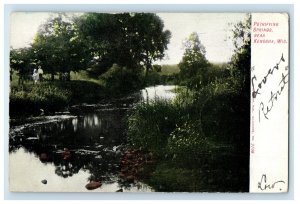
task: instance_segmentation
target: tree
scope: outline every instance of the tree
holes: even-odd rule
[[[232,29],[233,37],[232,37],[235,50],[230,62],[230,65],[233,70],[235,77],[241,78],[240,79],[240,80],[242,91],[246,94],[250,93],[250,84],[251,62],[251,16],[249,13],[244,22],[240,22],[234,25],[234,28]]]
[[[210,65],[208,61],[205,56],[206,52],[205,48],[202,44],[197,33],[193,32],[184,42],[185,51],[182,59],[179,65],[180,72],[179,75],[184,84],[188,86],[188,88],[195,89],[197,89],[203,86],[207,85],[208,81],[206,76],[205,75],[207,72],[208,68]]]
[[[163,22],[159,17],[154,14],[146,13],[148,14],[142,13],[138,13],[133,16],[132,22],[134,26],[132,31],[134,43],[129,45],[129,47],[133,46],[135,51],[136,61],[145,65],[146,69],[146,78],[147,78],[149,71],[152,67],[152,63],[157,60],[161,59],[165,56],[164,52],[167,48],[167,43],[168,45],[171,35],[169,30],[164,31],[164,26]],[[134,34],[135,31],[135,36]]]
[[[167,48],[171,35],[170,31],[164,29],[164,25],[161,19],[157,15],[150,13],[124,13],[114,14],[94,13],[90,13],[79,17],[76,21],[80,31],[80,33],[90,44],[90,52],[92,55],[94,64],[99,74],[103,73],[115,63],[122,67],[126,67],[137,72],[141,71],[144,67],[146,69],[145,74],[147,76],[153,62],[164,57],[164,52]]]
[[[52,79],[54,81],[54,76],[57,71],[61,75],[67,73],[69,74],[70,71],[77,71],[86,68],[88,61],[87,55],[86,54],[85,43],[78,35],[78,31],[76,25],[70,20],[64,19],[63,15],[59,15],[59,16],[48,20],[46,23],[41,26],[36,36],[32,45],[39,63],[45,70],[47,72],[51,73]]]
[[[15,49],[11,49],[10,52],[10,67],[18,72],[19,78],[19,82],[18,80],[19,85],[23,84],[25,79],[27,79],[32,73],[33,68],[35,61],[34,63],[33,51],[31,47],[24,47],[26,48]]]
[[[236,126],[239,133],[236,138],[236,146],[239,146],[239,149],[246,153],[245,155],[249,156],[249,151],[250,147],[249,142],[249,137],[245,136],[244,137],[244,133],[249,131],[250,117],[250,109],[251,103],[250,95],[251,87],[250,89],[251,61],[251,14],[248,14],[245,20],[234,25],[234,28],[232,29],[233,37],[233,41],[235,48],[234,53],[231,59],[230,65],[233,70],[233,77],[238,80],[240,89],[234,99],[234,101],[230,106],[235,107],[236,111]],[[247,167],[244,168],[247,169]]]

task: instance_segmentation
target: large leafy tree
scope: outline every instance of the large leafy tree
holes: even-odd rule
[[[78,31],[76,26],[73,22],[62,15],[59,16],[48,20],[48,21],[41,26],[36,36],[32,45],[39,63],[44,68],[46,72],[51,73],[53,81],[55,73],[68,73],[71,71],[77,71],[86,68],[88,61],[88,55],[86,54],[85,43],[78,35]]]
[[[104,72],[115,63],[122,67],[126,67],[136,71],[140,71],[145,68],[146,77],[151,68],[154,61],[164,58],[164,52],[167,48],[171,35],[170,31],[164,29],[164,25],[161,19],[157,15],[150,13],[121,13],[117,14],[97,13],[90,13],[82,16],[76,20],[81,34],[90,44],[89,48],[93,58],[93,63],[96,73],[100,74]]]
[[[152,67],[152,63],[157,60],[161,59],[165,56],[164,52],[167,48],[167,43],[168,45],[171,35],[169,30],[164,31],[164,26],[163,22],[159,17],[154,14],[137,13],[132,17],[132,21],[131,26],[133,25],[132,29],[130,33],[133,37],[133,44],[129,41],[128,47],[133,47],[135,51],[135,61],[143,64],[146,68],[146,77],[148,72]]]
[[[198,89],[206,85],[207,85],[208,82],[206,74],[210,65],[208,61],[205,56],[206,52],[205,48],[201,42],[197,33],[193,32],[184,42],[185,51],[181,62],[179,63],[180,73],[180,77],[184,84],[188,86],[188,88],[194,89]]]
[[[26,48],[12,49],[10,51],[10,68],[16,70],[19,76],[19,84],[23,84],[24,80],[29,77],[32,73],[33,68],[35,63],[34,53],[31,47],[24,47]]]
[[[240,23],[235,24],[232,30],[233,35],[232,37],[233,43],[235,48],[234,53],[231,59],[230,64],[233,70],[234,76],[240,79],[241,86],[242,90],[247,95],[250,91],[250,84],[251,62],[251,15],[249,14],[244,21],[238,22]]]

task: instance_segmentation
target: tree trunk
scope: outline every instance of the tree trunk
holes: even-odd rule
[[[51,76],[51,81],[54,81],[54,73],[52,71]]]
[[[147,64],[146,66],[145,79],[146,84],[148,80],[149,71],[151,68],[151,64]]]
[[[21,75],[19,76],[18,85],[23,85],[24,83],[24,76]]]
[[[62,81],[63,81],[63,73],[59,72],[59,80]]]
[[[66,80],[69,81],[71,80],[71,71],[67,72]]]
[[[148,79],[149,70],[151,69],[151,61],[149,57],[150,53],[149,55],[149,52],[147,52],[146,66],[145,81],[146,83]]]

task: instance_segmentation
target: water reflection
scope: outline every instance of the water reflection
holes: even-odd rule
[[[24,191],[28,192],[32,191],[37,192],[85,192],[89,191],[84,187],[90,179],[91,172],[85,168],[80,169],[77,173],[69,177],[63,177],[53,173],[57,167],[52,163],[41,163],[38,157],[33,153],[28,152],[22,147],[15,152],[11,153],[9,158],[10,166],[10,186],[9,184],[10,191]],[[117,190],[122,188],[124,192],[147,192],[151,190],[148,186],[142,183],[137,183],[134,185],[125,186],[118,182],[118,177],[114,176],[116,177],[112,177],[112,182],[104,182],[100,189],[95,189],[94,192],[114,192]],[[68,166],[62,167],[65,174],[68,174],[68,168],[71,169],[70,163]],[[46,185],[41,182],[43,180],[48,180]]]
[[[47,123],[39,123],[27,124],[11,128],[10,135],[10,158],[11,164],[20,164],[20,161],[24,161],[24,157],[30,157],[34,157],[34,161],[39,161],[41,165],[51,166],[52,173],[63,179],[69,179],[75,175],[84,173],[86,178],[83,187],[89,181],[98,180],[105,184],[118,183],[113,186],[119,189],[123,188],[128,190],[128,184],[124,183],[120,180],[116,179],[119,172],[119,160],[124,147],[125,140],[124,131],[125,126],[124,121],[125,111],[115,111],[115,112],[96,114],[89,114],[70,118],[58,121]],[[17,181],[21,175],[19,175],[13,171],[10,171],[10,177]],[[33,167],[29,161],[30,165],[26,164],[27,168],[38,168],[27,173],[41,171],[42,167]],[[47,180],[53,179],[54,175],[51,175],[48,168],[47,173]],[[130,189],[138,188],[135,185],[129,185]],[[34,191],[39,191],[40,189],[34,188]],[[33,175],[28,175],[28,177],[36,177]],[[26,187],[26,191],[31,189]],[[72,189],[76,191],[76,188]]]
[[[155,86],[144,88],[146,89],[141,90],[142,100],[147,102],[151,101],[164,99],[165,100],[172,100],[176,95],[175,90],[174,92],[175,86],[173,85],[168,85],[170,86],[164,85],[157,85],[159,86]]]
[[[78,128],[78,120],[79,119],[75,118],[73,119],[72,120],[72,124],[74,128],[74,132],[76,132]],[[65,129],[64,128],[64,126],[62,123],[62,129],[61,130]]]
[[[79,107],[77,115],[71,116],[72,115],[49,116],[37,122],[32,122],[10,128],[10,139],[9,143],[10,159],[10,190],[19,191],[86,191],[85,186],[89,181],[101,181],[103,185],[95,191],[114,191],[121,189],[124,191],[153,191],[150,187],[145,184],[139,182],[132,184],[125,182],[118,177],[120,170],[119,163],[122,152],[124,152],[126,142],[125,119],[127,112],[133,104],[138,101],[149,101],[161,98],[169,100],[175,97],[175,93],[173,92],[174,86],[158,86],[146,88],[139,93],[121,100],[114,103],[91,105],[86,105],[84,112]],[[47,184],[41,183],[41,180],[48,180]]]

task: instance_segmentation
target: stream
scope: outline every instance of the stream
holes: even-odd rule
[[[152,187],[140,181],[128,182],[120,177],[120,160],[125,151],[128,149],[126,138],[126,116],[137,103],[145,102],[150,103],[154,100],[171,100],[175,97],[174,86],[158,85],[160,86],[149,87],[123,98],[104,104],[87,104],[72,106],[69,112],[62,112],[52,116],[38,117],[34,120],[20,124],[11,125],[9,136],[9,187],[11,191],[42,192],[150,192],[155,191]],[[91,181],[101,181],[102,186],[93,190],[87,190],[86,185]]]

